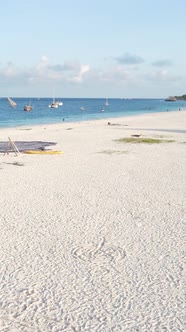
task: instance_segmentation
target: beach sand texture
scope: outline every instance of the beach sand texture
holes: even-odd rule
[[[183,273],[184,269],[184,235],[186,184],[186,133],[165,130],[186,130],[186,111],[182,111],[79,123],[67,123],[5,129],[1,129],[1,141],[6,141],[10,136],[13,141],[44,141],[57,142],[56,146],[48,148],[65,151],[63,155],[27,155],[22,153],[16,157],[11,153],[7,155],[0,154],[0,176],[1,182],[0,203],[0,332],[57,332],[66,331],[78,332],[93,331],[100,332],[183,331],[184,303]],[[120,143],[115,140],[124,137],[130,137],[134,134],[175,141],[171,143],[151,144],[134,144]]]

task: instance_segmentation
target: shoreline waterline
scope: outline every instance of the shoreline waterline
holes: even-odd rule
[[[169,117],[169,115],[176,116],[176,114],[180,114],[180,113],[184,116],[186,116],[186,109],[184,109],[180,111],[175,111],[175,110],[168,112],[159,112],[145,113],[129,115],[125,115],[116,117],[110,117],[102,119],[93,119],[78,121],[65,121],[53,123],[32,124],[28,124],[28,125],[24,124],[16,126],[10,127],[0,127],[0,130],[4,130],[2,131],[17,129],[15,130],[24,129],[30,130],[33,128],[50,127],[54,127],[64,125],[74,125],[95,124],[100,124],[104,123],[106,124],[110,123],[111,125],[116,124],[119,122],[123,123],[123,126],[126,126],[126,130],[129,125],[130,124],[124,124],[123,122],[140,119],[149,119],[153,118],[154,119],[165,116],[165,117]],[[186,129],[180,129],[179,132],[183,130],[184,133]],[[165,130],[166,132],[166,128],[161,128],[161,130]],[[171,129],[175,131],[178,129]],[[145,127],[144,130],[146,130]]]

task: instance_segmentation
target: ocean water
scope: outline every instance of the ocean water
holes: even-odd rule
[[[158,112],[172,111],[182,109],[186,109],[186,101],[167,102],[162,99],[108,99],[109,105],[105,106],[106,98],[99,99],[93,98],[62,98],[56,99],[63,102],[63,106],[60,106],[56,109],[49,108],[48,105],[52,102],[51,98],[15,98],[11,97],[18,105],[13,109],[6,98],[0,98],[0,127],[14,127],[26,125],[48,124],[66,122],[72,122],[101,119],[106,119],[114,117],[120,117],[124,116]],[[33,108],[32,112],[24,112],[24,105],[28,104],[31,101]]]

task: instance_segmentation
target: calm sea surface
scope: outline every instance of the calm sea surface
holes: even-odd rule
[[[167,102],[162,99],[108,99],[109,106],[105,106],[106,99],[63,98],[56,99],[63,102],[63,106],[60,106],[56,109],[52,109],[47,106],[52,102],[51,98],[15,98],[11,97],[18,105],[14,108],[11,107],[7,98],[0,98],[0,127],[13,127],[25,125],[50,124],[64,122],[71,122],[100,119],[105,119],[113,117],[119,117],[131,115],[135,115],[148,113],[172,111],[182,109],[186,109],[186,101]],[[24,105],[29,104],[30,100],[33,106],[32,112],[24,112]]]

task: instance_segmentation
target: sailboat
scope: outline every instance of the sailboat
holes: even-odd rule
[[[54,88],[53,90],[53,101],[50,105],[49,103],[49,108],[58,108],[59,104],[58,106],[58,103],[55,102],[54,93]]]
[[[32,112],[32,108],[31,101],[30,101],[29,105],[25,105],[24,107],[24,111],[30,112],[31,110]]]
[[[56,104],[59,106],[63,106],[63,102],[61,101],[56,101]]]
[[[7,97],[8,100],[10,104],[13,108],[17,106],[16,102],[11,99],[12,98]]]
[[[108,98],[107,100],[106,98],[105,106],[109,106]]]

